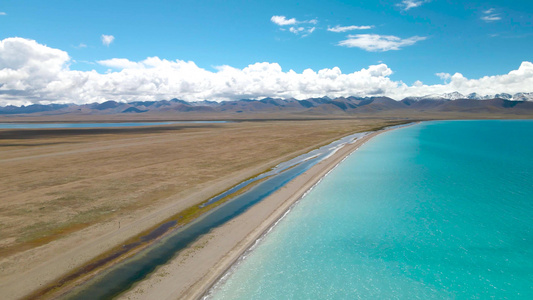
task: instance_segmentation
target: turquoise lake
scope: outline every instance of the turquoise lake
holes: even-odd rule
[[[300,201],[216,286],[209,297],[213,299],[510,299],[533,299],[533,121],[446,121],[426,122],[384,133],[369,141],[337,167]]]

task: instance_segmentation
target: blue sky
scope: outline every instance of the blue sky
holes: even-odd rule
[[[217,66],[226,65],[241,69],[258,62],[278,63],[284,72],[291,70],[300,73],[309,68],[315,71],[337,67],[345,74],[355,72],[373,65],[385,64],[393,73],[386,76],[393,81],[412,85],[418,80],[427,85],[443,84],[443,79],[437,73],[459,73],[470,79],[503,74],[518,69],[522,62],[533,60],[533,1],[446,1],[438,0],[324,1],[67,1],[44,1],[4,0],[0,5],[0,40],[13,37],[35,40],[38,44],[68,52],[68,70],[107,72],[110,67],[97,62],[120,57],[136,63],[153,56],[167,60],[193,61],[198,67],[213,72],[217,72]],[[339,26],[368,26],[337,33],[327,30]],[[103,35],[109,36],[107,46],[102,41]]]

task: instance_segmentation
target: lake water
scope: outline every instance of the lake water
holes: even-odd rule
[[[363,146],[340,165],[309,193],[214,287],[209,298],[216,299],[514,299],[533,299],[533,121],[439,121],[427,122],[381,134]]]
[[[225,123],[228,121],[181,121],[177,122],[131,122],[109,123],[0,123],[0,129],[41,129],[74,128],[99,128],[122,127],[135,127],[144,126],[167,125],[173,124],[192,123]]]

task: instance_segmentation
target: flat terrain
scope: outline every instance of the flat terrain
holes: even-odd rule
[[[132,128],[80,129],[0,130],[0,281],[8,284],[22,278],[29,280],[34,276],[39,279],[38,285],[45,283],[114,246],[188,207],[201,202],[243,180],[294,156],[351,133],[370,130],[397,122],[384,119],[249,121],[220,124],[179,124],[154,127]],[[0,285],[0,291],[7,287]]]

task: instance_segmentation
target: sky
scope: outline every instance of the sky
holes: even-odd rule
[[[3,0],[0,4],[0,105],[27,105],[33,103],[89,103],[110,100],[125,101],[179,98],[191,101],[206,100],[225,101],[245,98],[258,99],[266,97],[293,98],[384,95],[397,99],[405,97],[454,92],[483,94],[533,92],[533,1],[375,0],[369,1],[183,1],[55,1]]]

